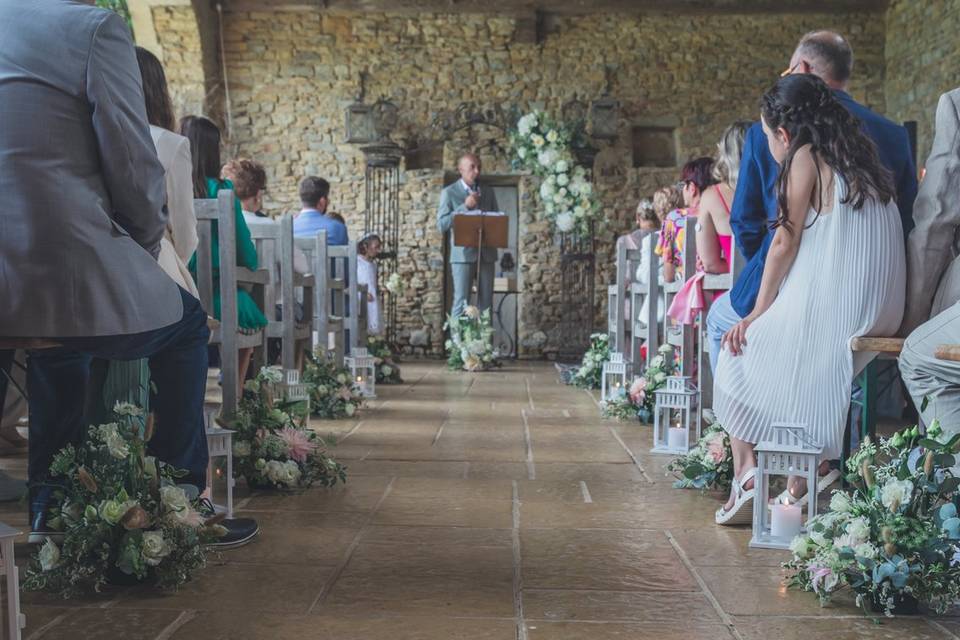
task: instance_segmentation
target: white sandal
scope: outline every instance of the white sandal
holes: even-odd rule
[[[752,523],[753,511],[753,502],[755,495],[755,488],[745,489],[745,485],[756,476],[756,466],[745,473],[741,479],[735,481],[734,485],[735,495],[735,501],[731,509],[727,510],[722,506],[715,512],[715,522],[719,525],[738,525]]]
[[[785,489],[775,500],[779,503],[795,505],[803,507],[807,504],[809,497],[809,490],[799,498],[794,497],[789,491],[789,489]],[[817,487],[817,495],[823,493],[827,488],[841,477],[841,472],[837,469],[831,469],[827,474],[818,478]]]

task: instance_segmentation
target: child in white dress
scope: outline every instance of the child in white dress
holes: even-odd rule
[[[382,332],[377,281],[377,266],[375,259],[381,250],[381,241],[378,235],[370,233],[362,237],[357,243],[357,279],[358,285],[367,285],[367,317],[369,335],[378,335]]]

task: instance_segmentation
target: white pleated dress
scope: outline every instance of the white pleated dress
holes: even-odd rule
[[[818,217],[813,209],[809,212],[798,253],[774,303],[748,328],[742,356],[733,356],[724,348],[716,369],[714,391],[714,411],[721,425],[734,437],[755,444],[769,436],[770,425],[775,422],[804,423],[811,437],[824,446],[823,459],[839,458],[854,375],[876,354],[859,353],[856,364],[849,346],[852,338],[862,336],[891,336],[898,330],[904,310],[905,264],[903,232],[897,205],[892,201],[886,205],[868,199],[860,211],[840,201],[846,187],[835,174],[834,209]]]

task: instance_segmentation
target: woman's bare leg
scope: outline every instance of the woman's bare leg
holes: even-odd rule
[[[238,370],[238,397],[243,398],[243,388],[247,373],[254,349],[252,348],[241,348],[238,353],[239,357]]]

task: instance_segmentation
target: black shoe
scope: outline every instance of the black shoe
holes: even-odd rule
[[[61,542],[64,536],[64,532],[54,530],[48,526],[47,521],[53,495],[53,487],[47,486],[41,486],[30,491],[30,520],[31,528],[28,538],[28,544],[43,544],[49,538],[56,542]]]
[[[253,541],[260,531],[258,523],[253,518],[234,518],[230,519],[224,519],[218,523],[226,529],[226,534],[207,544],[207,547],[218,550],[234,549],[245,545]],[[210,518],[216,516],[216,511],[210,500],[203,498],[200,502],[198,511],[206,518]]]

